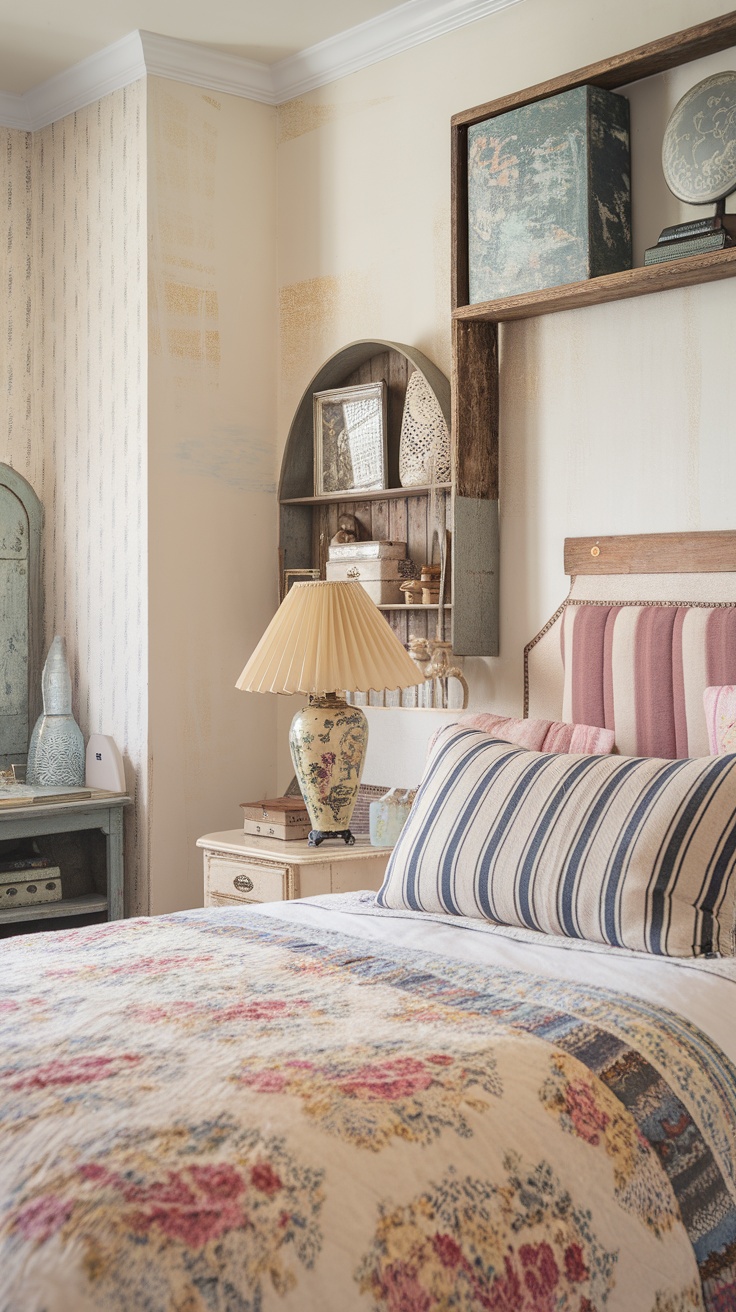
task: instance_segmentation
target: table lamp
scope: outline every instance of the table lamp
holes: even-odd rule
[[[342,838],[347,845],[355,842],[349,827],[360,784],[368,738],[368,724],[361,708],[345,703],[343,692],[405,688],[421,682],[423,677],[360,582],[316,581],[297,583],[291,587],[235,685],[244,692],[309,693],[309,704],[296,713],[290,728],[289,741],[295,772],[312,824],[308,844],[318,846],[327,838]]]

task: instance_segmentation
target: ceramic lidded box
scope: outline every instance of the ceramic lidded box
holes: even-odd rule
[[[616,272],[631,267],[631,212],[629,102],[624,96],[593,86],[581,86],[473,124],[468,131],[468,220],[470,304],[474,304]]]

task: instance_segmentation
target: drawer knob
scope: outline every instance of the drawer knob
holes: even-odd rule
[[[347,570],[347,578],[352,580],[360,578],[360,570],[354,566]]]
[[[233,880],[234,886],[237,890],[248,892],[253,891],[254,885],[252,880],[246,874],[240,874]]]

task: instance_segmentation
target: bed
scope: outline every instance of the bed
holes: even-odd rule
[[[467,915],[379,905],[373,894],[350,894],[249,908],[201,910],[34,937],[6,944],[0,964],[0,1114],[2,1118],[0,1308],[5,1312],[292,1312],[424,1312],[477,1309],[499,1312],[725,1312],[736,1307],[736,963],[734,955],[669,956]],[[714,565],[660,584],[664,607],[736,606],[736,535],[728,535],[727,572]],[[639,706],[623,723],[665,732],[683,705],[664,711],[658,685],[656,715]],[[550,625],[543,685],[552,690],[566,640]],[[578,645],[597,667],[606,642],[588,634]],[[607,583],[606,600],[622,608],[623,569]],[[641,592],[651,568],[632,580],[629,601],[653,605]],[[686,660],[685,679],[691,711],[693,674]],[[688,769],[673,753],[666,770]],[[561,696],[573,677],[569,653]]]

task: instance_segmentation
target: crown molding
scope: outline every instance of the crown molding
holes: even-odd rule
[[[28,107],[25,102],[26,98],[20,95],[6,92],[0,92],[0,126],[25,131],[32,131]]]
[[[230,94],[268,104],[275,104],[271,67],[267,64],[177,39],[141,30],[140,35],[146,71],[151,74],[184,82],[218,92]]]
[[[20,96],[0,96],[0,122],[3,126],[18,127],[34,131],[94,102],[110,92],[128,85],[144,76],[146,71],[140,34],[136,30],[68,69],[63,71]],[[12,101],[19,121],[11,122],[6,112],[6,101]]]
[[[21,95],[0,92],[0,126],[33,132],[149,74],[176,80],[271,105],[278,104],[475,21],[524,0],[410,0],[388,12],[271,65],[146,31],[136,31]]]
[[[409,0],[400,6],[272,65],[274,99],[277,104],[326,84],[522,1],[518,0]]]

